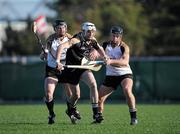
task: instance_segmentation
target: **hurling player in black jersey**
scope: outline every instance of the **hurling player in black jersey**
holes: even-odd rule
[[[84,57],[88,57],[93,60],[93,55],[90,55],[92,50],[97,50],[97,51],[104,60],[106,60],[106,56],[104,51],[102,47],[99,45],[94,36],[95,36],[96,28],[94,24],[90,22],[86,22],[82,24],[82,31],[74,35],[73,38],[68,41],[58,48],[57,58],[56,63],[57,61],[57,67],[58,71],[63,69],[63,65],[61,63],[60,59],[62,52],[62,51],[65,47],[68,48],[66,55],[66,64],[69,65],[81,65],[81,61]],[[66,77],[66,83],[69,83],[72,87],[72,89],[76,89],[73,87],[75,86],[79,83],[80,79],[84,81],[88,86],[90,89],[90,95],[92,104],[93,116],[94,122],[98,122],[102,121],[98,113],[98,95],[97,84],[93,74],[91,70],[85,69],[80,69],[64,68],[64,73]],[[79,93],[75,90],[71,98],[67,104],[68,108],[66,112],[69,116],[70,118],[73,113],[72,110],[75,106],[78,99],[76,96],[79,96]],[[80,78],[84,75],[86,75],[86,77]]]

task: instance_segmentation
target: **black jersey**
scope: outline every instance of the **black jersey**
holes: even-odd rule
[[[81,61],[83,57],[88,57],[90,53],[93,48],[97,50],[99,49],[99,47],[96,40],[91,40],[91,43],[89,44],[88,45],[86,41],[83,37],[81,32],[77,34],[72,37],[79,39],[81,41],[77,43],[72,45],[67,51],[66,60],[66,64],[70,64],[79,65],[81,64]]]

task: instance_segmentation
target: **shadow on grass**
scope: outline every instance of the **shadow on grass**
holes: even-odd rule
[[[0,125],[39,125],[48,124],[44,122],[45,123],[39,122],[6,122],[2,123],[1,121]]]
[[[70,122],[57,122],[53,124],[49,124],[46,122],[3,122],[5,123],[1,122],[0,121],[0,125],[47,125],[51,126],[58,125],[71,125],[75,126],[79,124],[80,123],[74,124],[73,124]],[[89,124],[91,124],[90,122]]]

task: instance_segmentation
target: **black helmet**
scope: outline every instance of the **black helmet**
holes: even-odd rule
[[[121,27],[117,26],[113,26],[111,29],[111,33],[122,35],[123,33],[123,29]]]
[[[58,26],[64,25],[67,29],[67,25],[65,21],[63,20],[55,20],[53,24],[53,27],[54,29]]]

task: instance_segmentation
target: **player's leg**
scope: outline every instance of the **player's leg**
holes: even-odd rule
[[[80,113],[79,112],[76,108],[76,104],[78,100],[80,97],[80,89],[79,84],[77,85],[66,84],[68,83],[64,84],[63,83],[66,94],[67,98],[66,96],[67,100],[67,109],[66,114],[67,112],[68,116],[71,116],[72,113],[77,119],[81,119]]]
[[[63,83],[68,83],[68,86],[66,84],[67,89],[68,87],[67,93],[68,95],[69,93],[70,97],[67,97],[67,108],[66,113],[70,118],[72,123],[76,123],[76,120],[81,118],[80,115],[78,115],[76,108],[76,104],[78,100],[80,97],[80,89],[78,84],[80,80],[80,77],[83,72],[83,70],[77,69],[73,69],[65,68],[65,69],[61,75],[59,81]]]
[[[133,125],[137,124],[138,122],[137,123],[136,110],[137,112],[136,107],[136,105],[135,98],[132,92],[133,82],[134,81],[130,78],[126,78],[122,80],[121,85],[123,89],[123,91],[126,97],[127,102],[129,109],[131,120],[130,124]]]
[[[112,87],[108,87],[103,85],[101,85],[99,91],[99,103],[98,101],[99,109],[99,114],[101,118],[101,121],[104,120],[103,115],[104,108],[104,104],[108,96],[109,96],[113,93],[114,89]]]
[[[78,99],[79,101],[80,95],[80,89],[79,84],[76,85],[68,84],[68,88],[71,90],[72,94],[70,97],[67,97],[68,102],[70,103],[73,108],[77,103]]]
[[[93,117],[96,121],[96,118],[98,121],[98,97],[99,97],[97,88],[97,84],[95,78],[93,74],[90,70],[85,71],[81,76],[81,80],[90,88],[90,96],[92,104]]]
[[[64,89],[65,93],[67,99],[71,97],[72,96],[72,92],[68,83],[64,83],[62,84]]]
[[[102,113],[103,113],[104,109],[104,103],[108,96],[112,94],[114,90],[112,87],[108,87],[103,85],[102,84],[99,90],[99,103],[98,101],[99,107],[99,112]]]
[[[47,106],[49,113],[49,117],[48,117],[49,119],[48,124],[53,124],[55,119],[54,106],[54,102],[53,97],[54,91],[58,81],[57,79],[50,77],[46,77],[45,80],[44,84],[45,94],[45,102]]]

